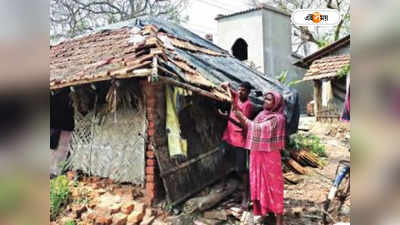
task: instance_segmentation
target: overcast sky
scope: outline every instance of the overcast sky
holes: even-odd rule
[[[214,38],[217,31],[217,22],[214,18],[219,14],[230,14],[238,11],[242,11],[250,8],[249,0],[189,0],[189,5],[184,14],[189,16],[189,20],[184,26],[193,32],[203,37],[209,33],[213,34]]]

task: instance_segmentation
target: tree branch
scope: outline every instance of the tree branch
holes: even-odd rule
[[[327,6],[326,4],[327,8],[333,9],[335,9],[337,8],[333,6],[332,3],[333,0],[327,0]]]
[[[120,8],[107,1],[92,2],[85,4],[81,2],[78,0],[71,0],[82,7],[81,9],[91,11],[92,13],[95,12],[91,9],[89,9],[93,6],[100,6],[105,5],[115,10],[116,12],[122,16],[128,16],[128,14],[120,9]],[[101,11],[94,14],[101,14],[101,12],[106,13],[110,13],[113,11]]]
[[[335,41],[339,39],[339,37],[341,29],[342,28],[344,23],[347,18],[347,17],[350,12],[350,6],[349,6],[345,15],[344,15],[339,23],[335,29],[334,38]]]

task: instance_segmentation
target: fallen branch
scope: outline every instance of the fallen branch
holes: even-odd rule
[[[224,199],[225,198],[233,193],[237,188],[239,184],[237,180],[236,180],[231,179],[228,183],[224,190],[220,192],[215,192],[210,194],[206,196],[194,198],[189,200],[185,203],[184,208],[185,213],[192,213],[198,211],[203,211],[208,209],[214,206]]]
[[[306,172],[304,168],[294,160],[290,158],[285,162],[294,170],[294,171],[300,174],[304,175]]]

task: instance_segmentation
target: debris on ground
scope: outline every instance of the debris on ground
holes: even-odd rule
[[[69,181],[70,195],[69,203],[59,215],[51,224],[64,225],[73,220],[77,225],[104,224],[128,225],[132,224],[143,225],[186,225],[190,224],[205,225],[251,224],[260,218],[254,217],[251,210],[242,210],[240,206],[241,200],[241,192],[244,188],[239,179],[233,175],[226,179],[206,188],[195,196],[180,205],[170,208],[166,202],[162,202],[152,207],[144,205],[144,188],[126,184],[116,184],[110,179],[95,177],[79,176],[78,172],[70,171],[66,175]],[[344,124],[321,124],[317,122],[309,125],[311,127],[308,132],[301,132],[302,138],[316,146],[323,145],[326,157],[319,156],[310,149],[301,148],[288,150],[282,153],[285,187],[284,186],[285,208],[284,216],[286,225],[321,225],[322,217],[322,206],[326,198],[335,175],[336,167],[339,160],[350,159],[349,146],[349,129]],[[351,205],[349,200],[345,204],[335,220],[343,222],[337,224],[347,225],[350,220],[350,211]],[[271,214],[263,220],[270,224],[274,224],[274,216]],[[318,137],[318,144],[314,143],[315,137]]]
[[[192,213],[196,211],[200,211],[201,212],[214,206],[222,200],[233,193],[237,188],[239,184],[237,180],[233,179],[229,180],[225,187],[221,188],[220,190],[216,190],[212,193],[209,194],[205,196],[193,198],[185,202],[184,209],[185,213]]]

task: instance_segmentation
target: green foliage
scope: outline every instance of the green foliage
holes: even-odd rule
[[[280,83],[285,84],[287,80],[287,77],[288,71],[282,71],[281,74],[276,77],[276,78]]]
[[[351,67],[350,64],[348,64],[344,66],[338,71],[339,78],[341,78],[345,76],[347,76],[347,75],[350,71]]]
[[[289,141],[287,147],[290,149],[300,150],[303,149],[309,150],[316,155],[320,157],[327,157],[326,151],[325,150],[325,146],[321,143],[319,138],[316,136],[312,134],[307,134],[305,135],[297,133],[290,136]]]
[[[323,48],[331,44],[332,43],[328,40],[317,40],[318,43],[317,44],[319,48]]]
[[[332,35],[327,34],[325,35],[319,39],[317,40],[317,44],[320,49],[325,47],[331,44],[332,42]]]
[[[302,80],[296,80],[288,81],[287,78],[288,71],[284,71],[275,78],[282,84],[286,86],[291,87],[295,86],[295,85],[300,83],[304,81]]]
[[[68,179],[64,176],[60,176],[50,181],[50,220],[54,220],[60,212],[63,207],[67,204],[69,200],[70,192],[68,184]]]
[[[74,220],[70,220],[63,225],[76,225],[76,224]]]
[[[275,78],[282,84],[289,87],[292,87],[298,84],[299,83],[304,82],[301,80],[296,80],[290,81],[286,80],[288,79],[287,77],[288,71],[282,71],[284,72],[280,72],[282,73]]]

